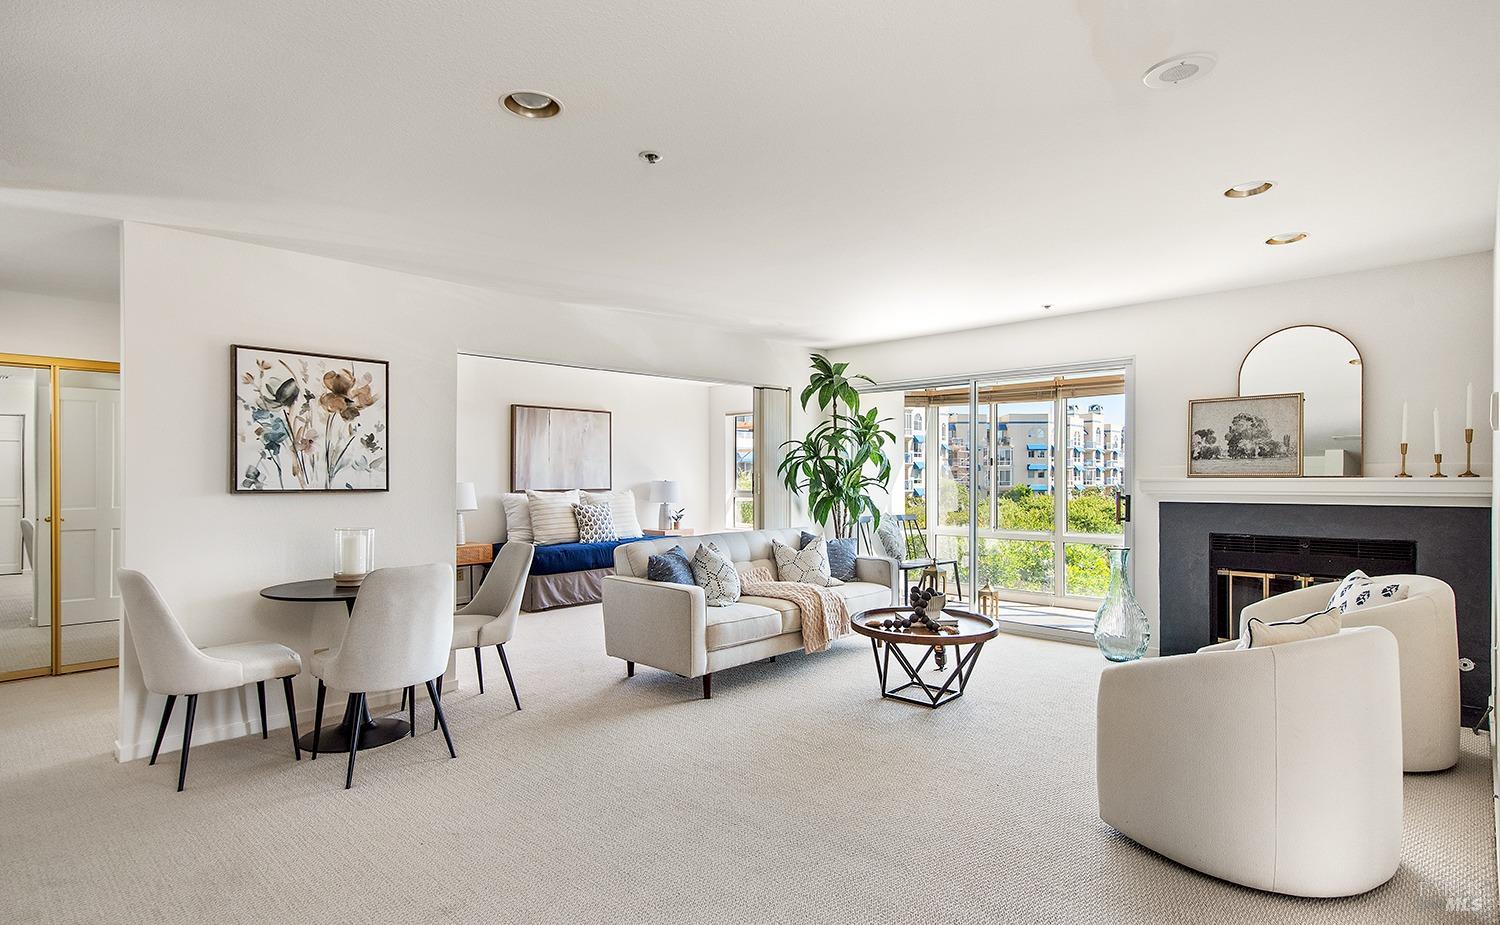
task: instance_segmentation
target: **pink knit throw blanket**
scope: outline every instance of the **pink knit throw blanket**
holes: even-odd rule
[[[754,596],[783,600],[796,604],[801,614],[801,628],[805,653],[827,650],[835,638],[851,633],[850,617],[846,602],[831,589],[803,583],[776,581],[768,568],[759,567],[747,570],[741,576],[741,596]]]

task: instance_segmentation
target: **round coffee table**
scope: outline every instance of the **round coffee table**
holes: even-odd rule
[[[907,630],[887,629],[879,625],[868,625],[870,621],[882,623],[887,619],[912,614],[911,607],[887,607],[868,610],[851,623],[854,631],[871,639],[882,696],[934,708],[961,697],[985,643],[998,634],[998,623],[988,616],[944,608],[942,620],[957,622],[956,633],[932,632],[924,628]],[[941,667],[942,656],[940,650],[952,645],[955,653],[953,672],[937,687],[922,679],[919,673],[931,657]],[[906,683],[891,688],[888,678],[892,654],[909,679]],[[914,664],[900,646],[920,646],[927,650]],[[902,693],[913,688],[920,689],[921,697],[915,697]]]

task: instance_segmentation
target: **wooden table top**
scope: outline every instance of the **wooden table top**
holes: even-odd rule
[[[280,584],[260,589],[261,596],[271,600],[306,602],[347,602],[355,599],[359,590],[358,586],[338,586],[332,578],[321,578]]]
[[[958,621],[958,633],[933,633],[924,627],[907,630],[888,630],[881,626],[868,625],[867,620],[882,623],[886,618],[913,613],[912,607],[886,607],[869,609],[852,621],[852,629],[859,634],[894,643],[931,646],[968,644],[986,641],[998,635],[998,623],[989,616],[945,608],[942,612],[946,619]]]

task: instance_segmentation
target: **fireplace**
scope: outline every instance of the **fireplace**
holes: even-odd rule
[[[1339,580],[1357,568],[1371,575],[1413,573],[1416,569],[1416,543],[1411,541],[1303,536],[1209,533],[1210,598],[1208,607],[1217,641],[1238,639],[1241,611],[1248,605],[1271,596],[1315,584]]]

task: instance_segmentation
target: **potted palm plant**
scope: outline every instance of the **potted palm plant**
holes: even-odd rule
[[[777,468],[788,490],[805,497],[811,517],[822,526],[832,525],[836,536],[848,537],[861,517],[869,514],[876,528],[882,515],[867,491],[873,486],[887,486],[892,466],[885,452],[886,443],[895,444],[895,435],[885,427],[890,418],[880,419],[876,408],[863,410],[855,381],[874,382],[869,376],[848,373],[849,363],[832,363],[825,355],[812,354],[810,380],[800,397],[804,411],[815,399],[819,410],[830,415],[812,428],[803,439],[785,442],[786,455]]]

